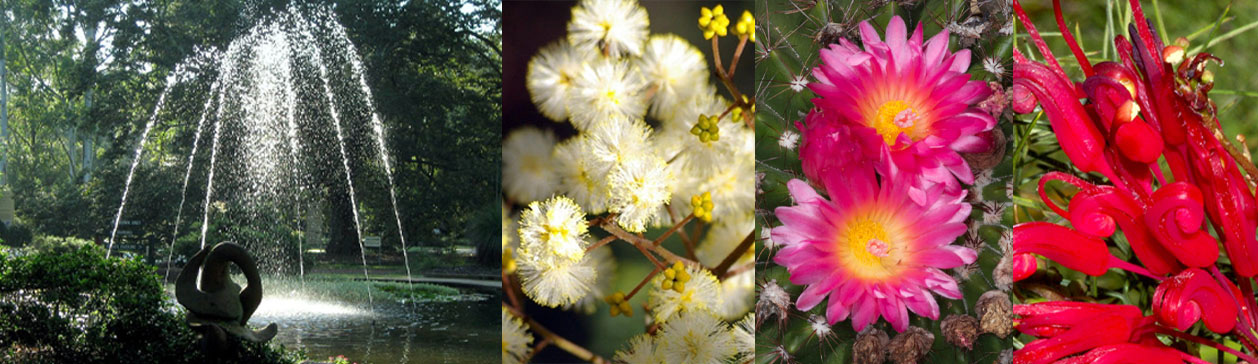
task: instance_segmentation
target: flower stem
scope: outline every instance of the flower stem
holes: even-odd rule
[[[633,297],[639,290],[657,274],[662,270],[659,266],[655,266],[657,267],[641,281],[629,294],[625,296],[625,300],[627,301]]]
[[[736,68],[737,68],[741,53],[742,53],[748,39],[748,35],[739,36],[740,41],[733,55],[728,73],[728,78],[733,78]]]
[[[1238,325],[1233,331],[1239,335],[1242,340],[1240,340],[1243,345],[1252,352],[1258,351],[1255,345],[1258,344],[1258,337],[1254,337],[1254,331],[1249,322],[1238,315],[1237,321]],[[1210,273],[1233,300],[1237,306],[1239,314],[1244,314],[1244,310],[1240,309],[1242,305],[1232,293],[1227,280],[1222,274],[1216,265],[1211,265],[1209,271]],[[1258,361],[1249,361],[1252,363],[1258,363]]]
[[[712,43],[713,55],[714,63],[719,75],[722,79],[726,78],[726,73],[723,66],[720,58],[719,43],[719,37],[713,36],[711,39]]]
[[[514,286],[511,281],[510,275],[505,272],[502,273],[503,285],[503,289],[505,294],[511,302],[512,306],[518,309],[522,309],[522,305],[519,299],[515,293]]]
[[[677,223],[663,234],[652,242],[652,246],[658,246],[663,243],[664,240],[671,235],[676,232],[687,223],[694,218],[694,214],[692,213]]]
[[[1250,363],[1258,363],[1258,359],[1235,350],[1219,343],[1189,334],[1170,329],[1160,326],[1155,326],[1155,332],[1193,342],[1205,346],[1209,346],[1221,351],[1226,352]]]
[[[586,248],[586,254],[613,241],[618,238],[614,236],[608,236],[602,239]]]
[[[549,330],[538,322],[512,307],[507,307],[513,314],[523,319],[528,325],[530,330],[542,336],[546,340],[553,342],[555,346],[560,348],[575,356],[579,359],[592,363],[601,364],[606,364],[610,362],[589,350],[562,337]]]
[[[680,261],[689,264],[700,265],[698,262],[685,258],[679,256],[659,246],[654,246],[652,242],[643,237],[629,233],[607,220],[600,225],[604,230],[611,233],[619,238],[636,246],[641,250],[650,250],[658,254],[669,263]]]
[[[714,275],[720,277],[724,276],[729,269],[751,246],[754,241],[754,231],[748,234],[744,240],[728,255],[724,259],[713,271]]]

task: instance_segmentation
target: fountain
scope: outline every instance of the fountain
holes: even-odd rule
[[[388,203],[394,219],[409,282],[411,277],[404,230],[398,211],[390,160],[385,144],[384,128],[374,105],[364,66],[345,30],[326,7],[300,8],[294,5],[267,18],[230,43],[225,51],[207,51],[199,65],[191,59],[171,73],[137,144],[108,241],[111,253],[126,211],[132,181],[152,131],[173,88],[194,86],[189,80],[210,76],[213,80],[203,101],[185,171],[166,262],[171,260],[184,218],[190,183],[204,175],[199,238],[202,249],[214,234],[226,234],[220,239],[243,241],[251,250],[275,258],[286,258],[291,252],[273,251],[262,242],[235,236],[268,218],[291,222],[291,231],[300,231],[303,218],[322,206],[318,201],[337,198],[347,199],[353,223],[353,236],[358,240],[364,279],[369,279],[359,192],[357,183],[372,183],[377,170],[388,190]],[[297,238],[297,274],[304,280],[303,238]],[[220,214],[233,225],[211,230],[213,214]],[[332,191],[331,179],[340,178],[344,191]],[[262,233],[266,237],[280,242],[293,237]],[[223,202],[230,210],[215,209],[214,202]],[[292,261],[285,259],[266,259],[262,261]],[[368,289],[369,305],[375,304]],[[268,270],[284,270],[272,265]],[[337,168],[329,167],[334,159]]]
[[[378,362],[411,357],[437,358],[449,362],[481,362],[493,360],[492,353],[482,352],[499,334],[489,295],[412,283],[404,225],[400,216],[391,159],[385,144],[385,129],[374,102],[365,67],[347,33],[328,7],[293,5],[267,15],[222,49],[199,49],[171,73],[131,153],[122,195],[109,232],[109,251],[123,241],[128,220],[134,222],[135,209],[152,208],[127,201],[145,193],[131,184],[155,144],[155,135],[171,135],[162,126],[176,116],[196,125],[191,131],[191,152],[175,161],[162,161],[179,170],[170,182],[179,193],[172,231],[160,232],[168,249],[165,262],[172,262],[177,246],[199,251],[175,280],[176,298],[188,308],[190,322],[210,338],[227,332],[246,339],[269,339],[308,350],[310,354],[357,354],[356,360]],[[362,281],[307,279],[312,262],[302,256],[305,251],[339,237],[357,239]],[[381,282],[368,269],[364,235],[391,235],[395,227],[407,281]],[[245,293],[209,266],[236,248],[257,257],[255,274],[245,272],[248,285]],[[241,306],[241,315],[208,309],[195,301]],[[278,327],[249,332],[244,325],[250,319],[277,323]],[[255,285],[268,287],[266,299],[256,303],[246,295]],[[397,300],[382,299],[381,287],[385,287]],[[415,292],[443,292],[437,299]],[[370,225],[387,230],[369,234]],[[193,283],[200,272],[200,289]],[[212,244],[231,240],[235,245]]]

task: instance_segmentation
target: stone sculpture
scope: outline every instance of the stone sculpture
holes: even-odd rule
[[[276,324],[272,323],[261,330],[253,331],[248,328],[247,322],[260,304],[263,292],[255,260],[239,244],[224,242],[211,247],[207,246],[194,255],[180,273],[175,283],[176,300],[188,310],[187,318],[190,326],[202,334],[209,347],[219,349],[225,348],[228,334],[254,342],[265,342],[274,337],[277,331]],[[243,289],[229,278],[229,263],[235,263],[246,278],[247,286]],[[198,272],[200,276],[200,286],[197,285]]]

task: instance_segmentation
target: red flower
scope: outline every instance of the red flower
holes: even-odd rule
[[[1014,305],[1014,313],[1021,317],[1017,320],[1017,329],[1023,333],[1041,338],[1031,342],[1014,353],[1014,364],[1033,364],[1052,363],[1069,356],[1090,351],[1105,346],[1129,343],[1145,346],[1162,347],[1161,343],[1152,334],[1153,319],[1143,316],[1139,307],[1127,305],[1113,305],[1079,302],[1054,301],[1025,305]]]
[[[1157,287],[1153,300],[1153,309],[1160,322],[1182,331],[1186,331],[1199,320],[1204,321],[1206,328],[1217,333],[1231,332],[1237,323],[1237,311],[1236,298],[1232,294],[1231,289],[1226,290],[1203,270],[1194,267],[1164,281]]]

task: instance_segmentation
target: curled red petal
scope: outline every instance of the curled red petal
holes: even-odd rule
[[[1238,314],[1234,298],[1229,290],[1222,287],[1207,273],[1199,268],[1191,268],[1161,282],[1157,288],[1153,300],[1153,310],[1157,315],[1159,322],[1183,331],[1188,329],[1199,320],[1205,323],[1206,328],[1217,333],[1226,333],[1232,331],[1237,322]]]
[[[1013,364],[1045,364],[1099,347],[1129,342],[1139,330],[1143,316],[1136,306],[1095,304],[1091,303],[1058,301],[1014,306],[1014,313],[1020,316],[1017,327],[1021,332],[1042,338],[1031,342],[1014,353]]]
[[[1155,275],[1162,275],[1180,271],[1183,267],[1174,254],[1157,242],[1152,235],[1141,217],[1144,213],[1144,207],[1128,194],[1112,186],[1092,186],[1079,192],[1071,199],[1068,218],[1077,231],[1096,237],[1108,237],[1114,233],[1116,225],[1121,228],[1133,251],[1142,264]]]
[[[1182,364],[1181,353],[1169,347],[1157,345],[1145,345],[1130,343],[1123,343],[1098,347],[1081,355],[1057,361],[1056,364]]]
[[[1196,187],[1186,182],[1176,182],[1164,186],[1155,191],[1152,197],[1152,203],[1145,212],[1144,220],[1151,232],[1167,250],[1174,254],[1180,262],[1189,267],[1203,267],[1213,264],[1217,259],[1219,252],[1218,242],[1204,229],[1205,214],[1202,194]]]
[[[1013,252],[1017,258],[1018,254],[1032,253],[1041,255],[1068,268],[1076,270],[1092,276],[1099,276],[1107,272],[1110,255],[1108,249],[1102,240],[1082,234],[1074,230],[1054,224],[1045,222],[1030,222],[1016,225],[1013,230]]]

